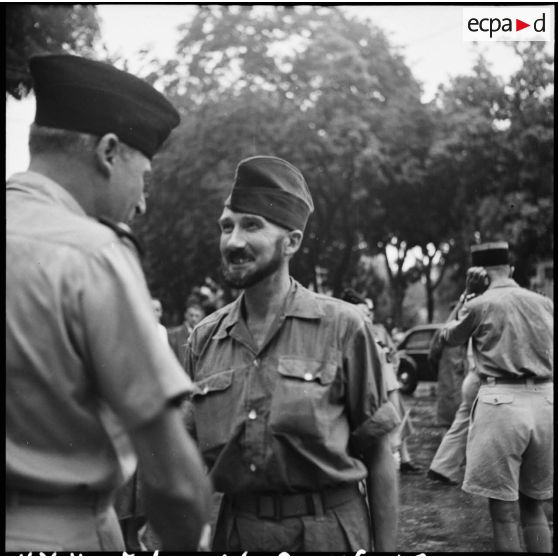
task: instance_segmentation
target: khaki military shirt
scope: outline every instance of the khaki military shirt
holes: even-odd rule
[[[246,491],[311,491],[363,479],[367,472],[359,454],[373,439],[390,431],[398,422],[396,411],[387,401],[378,347],[364,318],[354,306],[334,298],[312,293],[293,280],[284,308],[262,349],[257,350],[242,314],[243,296],[205,319],[194,330],[188,342],[185,367],[196,383],[197,389],[190,408],[194,419],[191,425],[217,490],[228,494]]]
[[[7,184],[6,288],[6,481],[9,488],[59,493],[82,487],[101,492],[113,490],[131,475],[135,466],[135,457],[125,431],[140,426],[156,416],[170,400],[190,390],[191,385],[168,345],[161,340],[145,280],[136,256],[111,229],[86,216],[76,201],[65,189],[40,174],[27,172],[14,175]]]
[[[465,344],[471,337],[475,367],[478,374],[482,376],[505,377],[530,377],[553,378],[553,304],[550,299],[521,287],[512,279],[500,279],[492,282],[484,293],[468,301],[459,312],[457,319],[450,322],[443,328],[442,335],[447,343],[455,346]]]

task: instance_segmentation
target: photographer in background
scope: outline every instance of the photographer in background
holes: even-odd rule
[[[472,339],[474,361],[481,380],[479,393],[472,410],[463,491],[489,498],[489,509],[493,527],[495,551],[501,553],[522,553],[519,530],[521,524],[527,554],[551,553],[551,536],[542,501],[553,497],[553,305],[550,299],[520,287],[511,277],[508,242],[492,242],[471,247],[473,267],[467,271],[466,290],[461,299],[457,318],[444,327],[442,339],[451,346],[460,345]]]

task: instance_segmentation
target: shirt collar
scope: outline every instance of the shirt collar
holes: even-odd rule
[[[7,190],[17,190],[25,192],[32,191],[35,196],[62,206],[70,211],[79,215],[86,215],[86,213],[76,200],[67,190],[57,183],[44,175],[31,171],[27,171],[13,174],[7,181]]]
[[[488,288],[490,289],[494,288],[509,287],[516,287],[520,286],[516,283],[516,281],[511,278],[494,278],[496,279],[492,280]]]
[[[290,288],[286,300],[283,312],[285,316],[295,317],[305,319],[319,319],[325,315],[318,302],[314,297],[306,296],[306,289],[298,282],[290,277]],[[222,322],[221,329],[229,330],[233,326],[243,319],[241,310],[244,298],[244,291],[232,304],[229,312]]]

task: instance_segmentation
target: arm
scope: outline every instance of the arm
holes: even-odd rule
[[[371,527],[374,540],[374,552],[394,552],[396,544],[398,503],[397,475],[388,435],[401,421],[395,406],[388,400],[385,383],[384,370],[379,349],[373,339],[369,328],[365,327],[355,332],[346,347],[346,370],[348,381],[348,408],[352,426],[351,441],[356,453],[368,469],[367,490],[371,515]]]
[[[75,331],[76,342],[82,340],[81,349],[90,364],[90,370],[100,401],[112,408],[131,439],[140,462],[148,517],[161,538],[165,550],[185,552],[197,550],[202,526],[207,521],[209,502],[209,484],[196,447],[184,429],[180,412],[172,403],[192,390],[193,386],[174,356],[170,347],[159,335],[158,324],[153,315],[149,293],[139,265],[129,252],[115,244],[106,247],[88,256],[79,268],[82,287],[75,303],[68,313],[69,322],[75,313],[85,332]]]
[[[374,543],[374,552],[392,553],[396,552],[396,545],[398,514],[398,479],[392,454],[390,448],[388,435],[375,439],[371,445],[363,452],[363,459],[368,470],[367,488]]]
[[[195,552],[198,548],[203,527],[208,521],[210,501],[210,484],[195,445],[184,429],[179,409],[167,406],[160,414],[146,424],[134,429],[130,434],[142,468],[142,479],[144,484],[146,513],[150,522],[162,542],[163,550],[177,552]]]

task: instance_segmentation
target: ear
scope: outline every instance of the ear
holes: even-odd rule
[[[115,160],[119,150],[119,138],[113,133],[108,133],[101,137],[95,149],[95,157],[98,168],[105,177],[109,178],[114,169]]]
[[[285,237],[284,248],[284,254],[290,257],[294,255],[299,249],[301,245],[303,237],[303,231],[297,229],[289,231]]]
[[[509,277],[512,278],[515,270],[515,268],[512,264],[510,267],[509,273]]]

